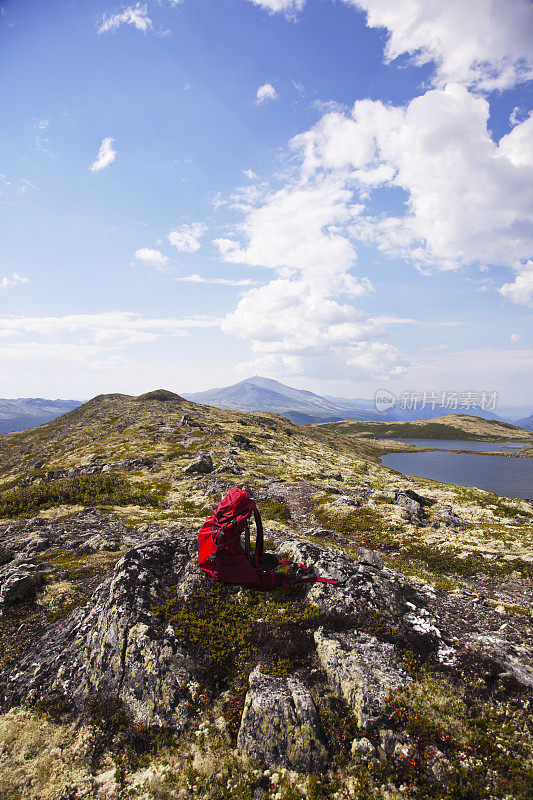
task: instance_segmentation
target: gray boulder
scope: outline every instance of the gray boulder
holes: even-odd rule
[[[68,573],[49,563],[13,562],[0,568],[0,614],[4,607],[29,595],[34,595],[44,582],[47,575],[56,575],[56,577],[64,577]]]
[[[226,472],[232,474],[239,475],[243,473],[244,469],[240,467],[232,456],[229,456],[222,459],[222,463],[220,467],[217,468],[215,472],[218,473]]]
[[[328,677],[328,681],[335,692],[346,701],[353,710],[360,728],[365,729],[374,726],[383,714],[385,701],[390,689],[405,684],[410,680],[398,663],[398,654],[394,645],[380,641],[374,637],[361,633],[325,633],[322,628],[314,633],[318,657]]]
[[[188,474],[193,473],[210,473],[214,471],[214,464],[211,455],[207,452],[202,450],[198,452],[194,458],[187,467],[185,467],[183,471]]]
[[[442,523],[446,526],[451,527],[462,527],[468,524],[468,521],[461,518],[454,514],[451,506],[435,506],[434,513],[440,523]]]
[[[317,710],[308,690],[295,678],[279,678],[263,674],[258,666],[250,676],[250,688],[247,695],[237,742],[240,751],[260,762],[269,765],[283,766],[301,772],[313,772],[323,769],[327,761],[327,754]]]
[[[359,547],[357,550],[357,562],[360,563],[375,567],[377,569],[382,569],[384,565],[382,554],[378,551]]]
[[[195,663],[170,626],[163,632],[151,606],[163,601],[168,586],[179,581],[192,554],[195,539],[181,531],[181,535],[151,540],[128,551],[118,563],[109,577],[101,583],[85,606],[73,612],[68,618],[48,627],[44,635],[30,646],[12,673],[0,676],[5,702],[10,705],[23,699],[31,701],[51,699],[58,694],[65,695],[76,705],[82,706],[85,701],[94,696],[119,698],[130,713],[134,721],[147,725],[165,725],[182,731],[191,715],[192,688],[195,684]]]

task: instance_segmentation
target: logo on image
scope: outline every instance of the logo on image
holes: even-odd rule
[[[385,411],[393,407],[394,407],[396,400],[395,395],[387,390],[383,389],[376,390],[375,399],[375,406],[378,411]]]

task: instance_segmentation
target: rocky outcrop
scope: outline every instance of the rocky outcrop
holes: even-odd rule
[[[384,713],[385,701],[390,689],[405,684],[410,680],[399,663],[397,650],[394,645],[380,641],[374,637],[360,632],[346,633],[326,633],[321,629],[314,634],[319,659],[327,675],[329,683],[336,693],[346,701],[353,711],[359,727],[364,729],[373,727]]]
[[[251,440],[243,434],[234,434],[232,438],[235,443],[242,449],[259,453],[261,453],[260,448],[256,445],[252,444]]]
[[[0,526],[0,565],[14,561],[19,564],[33,560],[35,556],[51,549],[66,549],[76,551],[80,554],[95,552],[101,550],[117,550],[122,546],[132,546],[142,541],[143,536],[129,528],[118,518],[95,509],[84,509],[69,517],[49,520],[42,518],[23,520]]]
[[[308,595],[309,600],[325,613],[339,613],[349,615],[356,613],[362,601],[392,625],[403,627],[403,617],[409,610],[408,602],[420,602],[417,592],[397,573],[383,566],[378,556],[361,556],[361,563],[357,563],[339,550],[317,546],[295,537],[280,543],[279,550],[289,555],[291,559],[310,568],[319,576],[337,580],[337,584],[332,585],[319,583],[312,585]],[[361,548],[360,553],[374,553]],[[368,558],[375,563],[368,563]]]
[[[185,427],[202,429],[203,425],[200,423],[189,414],[184,414],[181,419],[180,426]]]
[[[191,687],[195,682],[195,663],[171,628],[161,631],[152,608],[168,586],[179,581],[191,557],[195,541],[182,530],[176,530],[172,536],[151,540],[129,550],[117,564],[111,575],[98,587],[87,604],[73,613],[67,620],[53,624],[4,680],[4,699],[11,704],[24,699],[32,701],[63,695],[77,706],[95,695],[120,698],[135,721],[147,725],[170,726],[179,730],[185,726],[191,712]]]
[[[236,475],[239,475],[243,473],[244,469],[240,467],[232,456],[229,456],[222,459],[222,464],[214,471],[217,473],[222,473],[224,472]]]
[[[200,450],[189,464],[188,466],[184,468],[183,472],[187,474],[194,473],[211,473],[215,469],[211,455],[207,452],[203,450]]]
[[[114,463],[104,461],[97,463],[92,463],[69,468],[68,469],[50,470],[38,475],[31,475],[21,479],[18,485],[22,487],[31,485],[37,482],[48,483],[57,480],[67,478],[71,478],[82,475],[90,475],[106,473],[112,471],[131,471],[146,468],[153,468],[155,464],[154,460],[147,457],[122,460]]]
[[[49,563],[13,562],[0,568],[0,615],[5,607],[18,600],[29,595],[35,595],[37,591],[43,584],[46,578],[52,576],[59,578],[66,576],[66,572]]]
[[[434,513],[437,518],[436,525],[438,528],[440,524],[450,527],[462,527],[469,524],[467,521],[457,516],[453,511],[451,506],[435,506]]]
[[[327,753],[317,711],[309,692],[297,678],[280,678],[263,674],[258,666],[249,677],[250,688],[246,698],[237,744],[240,751],[259,762],[268,765],[284,766],[302,772],[314,772],[323,769],[327,760]]]

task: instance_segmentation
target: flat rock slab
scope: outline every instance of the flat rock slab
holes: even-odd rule
[[[327,675],[329,683],[338,696],[342,697],[353,710],[360,728],[366,729],[372,727],[382,715],[389,690],[405,684],[410,680],[399,664],[397,650],[393,644],[382,642],[372,636],[358,632],[342,633],[325,633],[322,628],[314,633],[318,656]]]
[[[283,766],[301,772],[313,772],[323,769],[327,761],[327,753],[318,714],[311,695],[301,682],[294,678],[281,678],[265,675],[257,667],[250,677],[250,688],[247,695],[237,742],[238,749],[262,764]]]

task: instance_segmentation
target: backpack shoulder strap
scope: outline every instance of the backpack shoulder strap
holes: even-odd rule
[[[256,525],[256,540],[254,556],[254,561],[257,568],[261,567],[263,561],[264,545],[264,533],[260,514],[254,503],[254,507],[253,511]]]

